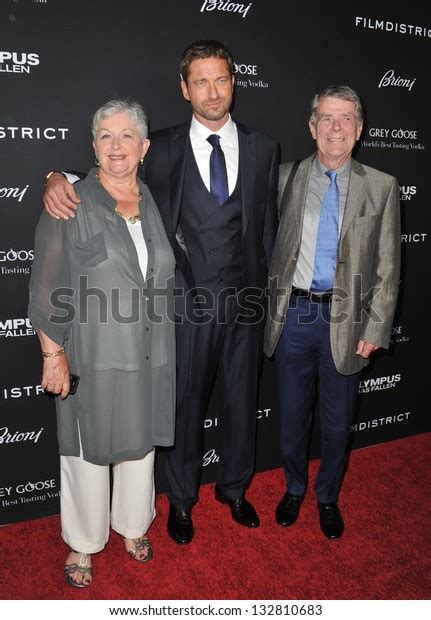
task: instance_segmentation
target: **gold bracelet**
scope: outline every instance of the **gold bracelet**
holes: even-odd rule
[[[54,170],[48,173],[45,178],[45,187],[50,177],[54,174],[60,174],[67,180],[68,180],[66,176],[63,172]]]
[[[44,358],[57,357],[62,355],[65,353],[65,349],[63,346],[62,348],[56,351],[48,352],[42,351],[42,355]]]

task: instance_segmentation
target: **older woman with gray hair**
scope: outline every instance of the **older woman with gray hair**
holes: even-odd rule
[[[60,456],[62,537],[71,549],[64,568],[67,582],[74,587],[86,587],[92,580],[92,555],[102,550],[108,541],[110,526],[123,537],[126,551],[138,562],[147,562],[153,555],[146,533],[155,516],[154,445],[172,446],[174,437],[175,381],[175,335],[173,317],[174,257],[157,208],[147,187],[136,175],[149,146],[146,114],[139,103],[129,100],[113,100],[105,104],[93,115],[93,131],[96,166],[75,187],[81,201],[75,217],[67,221],[54,219],[43,213],[37,226],[35,242],[35,258],[30,284],[29,317],[39,336],[43,358],[42,388],[56,395],[58,437]],[[75,393],[70,393],[70,372],[81,377]],[[110,464],[113,473],[112,504],[110,511]]]

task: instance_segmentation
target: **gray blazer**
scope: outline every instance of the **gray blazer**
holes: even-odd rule
[[[355,353],[358,341],[362,339],[388,349],[399,284],[400,256],[400,224],[399,189],[397,181],[394,177],[362,164],[352,159],[351,173],[342,227],[340,235],[332,305],[330,333],[332,354],[338,371],[348,376],[370,363]],[[293,162],[280,165],[279,202],[280,221],[269,272],[269,311],[265,328],[264,349],[267,356],[272,355],[278,343],[287,315],[291,288],[300,248],[302,229],[308,184],[311,168],[315,154],[301,162],[294,178],[289,196],[282,196]]]

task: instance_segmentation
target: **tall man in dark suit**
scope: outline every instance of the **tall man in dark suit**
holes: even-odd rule
[[[275,140],[233,121],[229,113],[234,89],[233,59],[226,47],[217,41],[207,40],[194,42],[183,53],[180,66],[182,94],[191,104],[193,113],[191,121],[153,133],[145,164],[144,175],[159,208],[176,256],[177,320],[177,413],[175,446],[167,455],[167,474],[170,504],[168,530],[172,539],[179,544],[190,543],[193,537],[192,506],[197,502],[202,468],[204,418],[216,379],[221,403],[220,414],[222,439],[215,494],[218,501],[229,505],[234,520],[244,526],[257,527],[260,522],[254,508],[245,498],[245,491],[254,470],[257,389],[262,356],[264,289],[277,226],[276,202],[279,149]],[[74,207],[73,189],[60,175],[54,174],[49,180],[45,202],[49,213],[57,216],[71,213],[63,207]]]
[[[270,308],[265,330],[265,352],[269,357],[275,352],[281,404],[281,446],[288,489],[277,507],[276,520],[281,526],[290,527],[298,517],[308,481],[308,453],[315,382],[319,382],[319,409],[321,428],[321,462],[315,485],[322,531],[328,539],[337,539],[343,534],[344,524],[338,505],[338,496],[345,467],[352,417],[357,396],[361,369],[369,363],[370,354],[380,347],[388,348],[399,285],[400,240],[399,188],[395,177],[361,164],[352,158],[352,152],[361,134],[363,123],[362,105],[356,92],[347,86],[332,86],[316,94],[312,101],[309,127],[318,151],[301,162],[292,181],[293,162],[281,165],[279,191],[280,222],[270,268]]]

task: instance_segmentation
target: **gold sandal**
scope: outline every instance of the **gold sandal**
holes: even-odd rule
[[[86,581],[76,582],[72,577],[73,573],[77,572],[83,575],[88,574],[92,577],[92,568],[88,563],[90,555],[91,554],[83,553],[71,549],[71,552],[80,554],[79,561],[78,563],[68,564],[64,565],[64,570],[66,581],[70,586],[78,588],[84,588],[89,586],[92,582],[84,582]]]
[[[146,537],[142,537],[134,540],[134,545],[131,549],[127,550],[128,554],[135,560],[141,563],[147,562],[152,559],[153,553],[151,545],[149,541]],[[137,556],[140,551],[146,551],[147,553],[145,557],[141,559]]]

